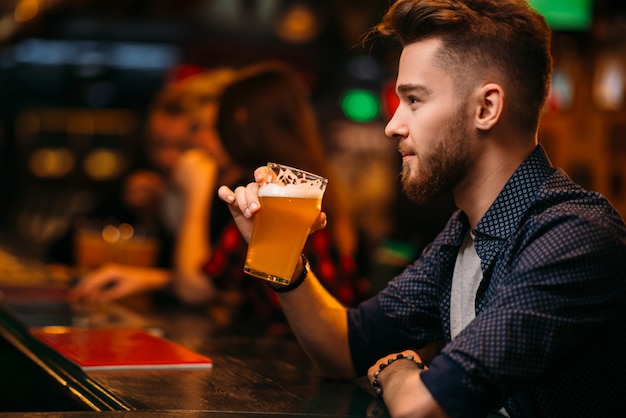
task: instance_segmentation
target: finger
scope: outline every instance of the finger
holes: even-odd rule
[[[232,207],[236,207],[240,212],[245,214],[245,210],[247,209],[248,205],[245,195],[245,187],[241,186],[238,186],[234,191],[234,201],[231,206],[232,209]]]
[[[82,285],[78,286],[72,290],[70,294],[71,298],[75,300],[79,300],[92,301],[97,299],[101,288],[97,286],[93,286],[92,282]]]
[[[259,183],[250,183],[245,189],[245,197],[247,204],[247,211],[248,212],[244,211],[244,215],[249,218],[260,209],[260,204],[258,198]]]
[[[80,278],[79,282],[72,291],[74,296],[80,299],[95,299],[100,292],[104,289],[113,286],[118,279],[118,273],[115,269],[107,267],[103,267]]]
[[[235,195],[233,191],[227,186],[223,185],[218,190],[218,195],[220,199],[229,204],[231,204],[235,202]]]
[[[97,301],[105,303],[113,301],[130,295],[130,291],[126,289],[118,283],[101,289],[97,296]]]
[[[327,225],[327,216],[325,212],[320,212],[320,213],[317,218],[314,222],[311,228],[311,233],[321,229],[324,229]]]
[[[268,168],[265,166],[257,168],[254,172],[254,178],[257,183],[263,183],[265,180],[267,176],[268,172]]]
[[[260,206],[258,202],[258,185],[255,183],[251,183],[245,187],[241,186],[236,188],[234,192],[235,202],[232,204],[236,205],[246,218],[250,218],[258,209]]]
[[[85,289],[85,287],[76,287],[70,292],[69,296],[71,300],[81,302],[85,302],[92,303],[98,301],[100,296],[100,289],[98,288],[89,289]]]
[[[76,300],[85,299],[90,292],[90,281],[81,278],[79,282],[70,290],[69,294],[71,298]]]

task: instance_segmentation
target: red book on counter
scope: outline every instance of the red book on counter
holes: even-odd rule
[[[89,329],[53,326],[32,329],[31,333],[37,338],[55,350],[80,366],[84,371],[99,371],[185,369],[210,369],[212,365],[212,360],[183,346],[140,329],[110,328],[97,328]]]

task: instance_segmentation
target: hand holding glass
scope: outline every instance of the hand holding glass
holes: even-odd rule
[[[279,284],[288,285],[294,273],[312,226],[320,212],[322,199],[328,180],[317,175],[298,169],[274,163],[267,163],[268,173],[264,183],[259,187],[259,200],[262,207],[255,216],[244,269],[247,274]]]

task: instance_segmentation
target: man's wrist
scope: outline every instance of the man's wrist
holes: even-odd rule
[[[303,253],[301,256],[301,261],[296,269],[294,276],[291,281],[288,285],[283,285],[275,283],[267,282],[268,286],[277,293],[286,293],[291,291],[295,289],[301,285],[304,281],[310,270],[310,265],[308,259]]]
[[[382,396],[383,391],[382,386],[378,379],[382,371],[398,360],[408,360],[416,365],[418,369],[423,370],[426,366],[420,361],[415,359],[414,354],[405,355],[401,353],[394,358],[389,358],[386,363],[381,363],[378,370],[373,374],[374,378],[371,384],[375,391],[378,396]]]

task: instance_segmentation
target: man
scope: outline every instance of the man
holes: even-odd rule
[[[560,171],[553,168],[536,140],[538,120],[548,92],[551,73],[550,31],[544,19],[521,0],[397,0],[376,29],[379,34],[396,36],[402,44],[396,88],[401,103],[386,128],[386,135],[396,140],[403,159],[402,182],[406,194],[419,204],[451,189],[458,210],[423,254],[381,292],[355,309],[346,310],[325,292],[312,272],[301,266],[296,271],[293,287],[277,295],[303,348],[326,375],[337,378],[352,378],[366,373],[394,417],[483,417],[494,411],[513,417],[613,416],[624,411],[623,389],[626,375],[625,334],[626,225],[619,215],[602,196],[583,190]],[[260,207],[257,198],[258,182],[244,188],[220,190],[220,197],[228,203],[244,237],[249,239],[251,220]],[[266,173],[258,168],[254,177],[260,182]],[[323,213],[314,228],[326,224]]]

